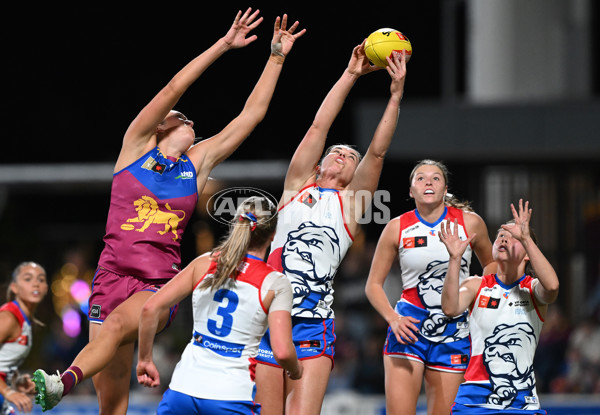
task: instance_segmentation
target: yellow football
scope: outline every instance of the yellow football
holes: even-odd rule
[[[412,46],[408,38],[399,31],[391,28],[382,28],[372,33],[368,36],[364,47],[366,56],[370,60],[372,64],[381,67],[387,67],[388,65],[386,57],[391,57],[394,52],[401,53],[402,49],[406,51],[406,61],[408,62],[412,54]]]

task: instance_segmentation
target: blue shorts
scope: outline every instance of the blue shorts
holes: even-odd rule
[[[183,393],[167,389],[163,395],[162,399],[157,409],[157,415],[177,415],[186,414],[219,415],[226,413],[244,414],[251,415],[259,415],[261,411],[261,405],[252,401],[238,401],[205,399],[193,397]]]
[[[465,338],[454,342],[444,343],[434,342],[425,338],[421,334],[417,334],[417,340],[415,343],[403,344],[399,343],[396,338],[390,327],[388,327],[387,335],[383,350],[383,354],[393,357],[406,359],[421,362],[429,369],[455,373],[465,373],[468,364],[470,352],[470,338]]]
[[[417,325],[418,330],[416,343],[400,344],[389,326],[383,351],[384,355],[421,362],[429,369],[454,373],[465,373],[468,364],[470,353],[470,340],[468,336],[467,313],[455,318],[449,319],[442,314],[433,314],[429,311],[404,301],[398,301],[395,308],[396,312],[402,316],[412,316],[420,321]]]
[[[297,355],[299,360],[303,360],[325,356],[329,358],[333,361],[335,352],[334,345],[336,337],[334,331],[334,319],[297,318],[292,318],[292,333]],[[270,333],[268,329],[261,341],[256,359],[257,362],[277,367],[280,367],[274,358],[270,343]]]
[[[503,410],[494,409],[490,409],[477,406],[467,406],[457,403],[453,403],[451,410],[451,415],[495,415],[499,413],[503,415],[547,415],[546,411],[541,409],[537,410],[501,409]]]

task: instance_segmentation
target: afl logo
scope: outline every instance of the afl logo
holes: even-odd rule
[[[251,187],[235,187],[221,190],[212,195],[207,202],[206,210],[213,219],[220,223],[229,225],[234,218],[237,210],[241,203],[250,197],[260,197],[268,199],[277,207],[278,201],[274,196],[263,190]],[[256,205],[255,211],[260,211],[261,207]]]

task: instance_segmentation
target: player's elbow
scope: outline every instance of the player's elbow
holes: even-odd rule
[[[450,302],[442,300],[441,309],[442,307],[442,312],[448,317],[454,317],[460,314],[460,313],[457,308],[455,304],[451,304]]]
[[[246,106],[240,115],[240,118],[250,125],[257,126],[265,117],[267,112],[268,106],[261,107],[253,106]]]
[[[371,301],[375,295],[375,291],[377,290],[376,285],[371,283],[367,280],[367,282],[365,285],[364,291],[366,296],[369,301]],[[382,289],[381,287],[380,285],[380,289]]]
[[[544,286],[544,291],[542,301],[547,304],[550,304],[556,301],[559,291],[559,284],[557,279],[555,282],[551,283],[548,287]]]
[[[295,349],[292,342],[288,344],[272,344],[272,349],[275,360],[281,365],[282,363],[290,361],[296,358],[296,354]]]

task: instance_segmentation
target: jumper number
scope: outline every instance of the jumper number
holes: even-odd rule
[[[220,327],[216,320],[210,319],[208,321],[207,327],[210,332],[211,333],[217,336],[224,337],[230,334],[233,323],[233,318],[232,314],[237,308],[239,301],[239,297],[235,292],[225,289],[219,289],[215,294],[213,298],[214,302],[222,303],[227,300],[225,305],[220,306],[217,310],[217,314],[223,318]]]

